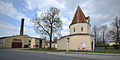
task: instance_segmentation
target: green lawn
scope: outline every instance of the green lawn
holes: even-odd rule
[[[96,50],[94,51],[81,50],[77,51],[78,50],[71,50],[68,52],[87,52],[96,53],[116,53],[120,54],[120,50],[117,50],[112,47],[108,47],[105,51],[105,52],[104,51],[104,47],[96,47]],[[66,52],[66,50],[57,50],[56,48],[52,48],[50,51],[48,48],[35,48],[33,49],[25,49],[23,50],[36,51],[42,51],[55,52]]]
[[[115,49],[112,47],[107,47],[107,49],[105,49],[105,53],[119,53],[120,55],[120,49]],[[104,47],[96,47],[96,48],[95,52],[99,52],[104,53]]]
[[[65,52],[65,50],[57,50],[56,48],[52,48],[51,50],[47,48],[32,48],[30,49],[24,49],[24,50],[37,51],[42,51],[55,52]]]

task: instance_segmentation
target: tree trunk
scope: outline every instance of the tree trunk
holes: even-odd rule
[[[51,49],[51,44],[52,46],[51,42],[52,44],[52,37],[50,35],[50,40],[49,45],[50,43],[49,49]]]
[[[53,48],[52,47],[52,23],[51,25],[50,36],[50,43],[49,41],[50,44],[49,49]]]
[[[103,32],[103,39],[104,51],[104,53],[106,48],[105,45],[104,34],[104,30]]]
[[[116,41],[117,43],[116,46],[119,42],[119,32],[118,28],[120,27],[116,26],[117,30],[117,41]]]
[[[96,49],[96,32],[95,34],[95,51]]]

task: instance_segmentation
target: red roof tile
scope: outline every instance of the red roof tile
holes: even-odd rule
[[[80,7],[81,6],[78,6],[76,12],[70,25],[77,23],[87,23],[87,21],[84,21],[90,18],[88,17],[90,16],[86,17],[85,16]]]

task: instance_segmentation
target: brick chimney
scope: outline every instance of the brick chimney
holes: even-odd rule
[[[24,29],[24,18],[22,18],[21,21],[21,26],[20,31],[20,35],[23,35]]]

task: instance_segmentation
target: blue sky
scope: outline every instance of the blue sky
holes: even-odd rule
[[[37,14],[39,15],[41,12],[46,11],[51,7],[55,7],[59,8],[61,12],[60,13],[61,20],[63,21],[63,30],[61,32],[62,36],[70,34],[69,33],[69,25],[71,22],[73,18],[75,12],[78,5],[79,4],[81,8],[85,15],[86,16],[90,16],[91,24],[92,26],[95,25],[99,26],[105,24],[109,25],[111,21],[112,21],[115,16],[116,16],[120,17],[120,6],[119,8],[120,4],[119,5],[120,1],[120,0],[0,0],[0,37],[6,36],[10,36],[19,34],[20,26],[20,24],[21,18],[25,18],[25,23],[24,34],[26,34],[33,37],[39,37],[39,36],[34,30],[33,24],[30,21],[30,19],[33,19],[36,13]]]

